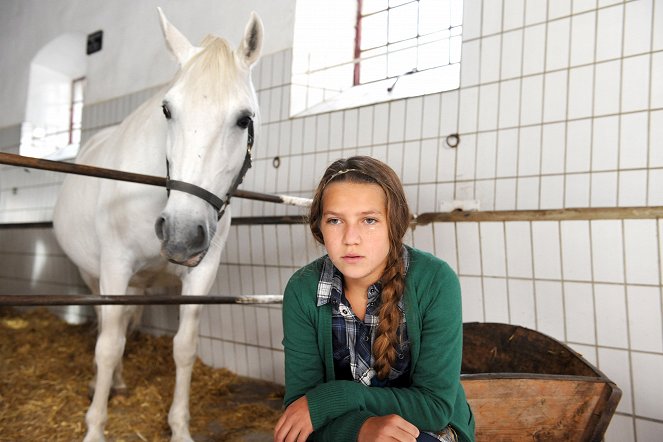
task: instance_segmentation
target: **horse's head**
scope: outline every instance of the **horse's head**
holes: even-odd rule
[[[258,104],[249,72],[259,57],[263,38],[263,26],[258,16],[252,12],[239,47],[233,51],[226,41],[217,37],[206,36],[200,47],[195,47],[173,26],[159,9],[163,32],[169,49],[177,59],[181,68],[163,97],[162,110],[164,123],[167,127],[166,156],[169,178],[174,183],[187,183],[225,200],[243,167],[249,143],[249,134],[258,122]],[[201,197],[180,186],[171,186],[168,202],[155,224],[156,233],[161,242],[161,254],[172,262],[189,266],[198,265],[210,246],[220,218],[218,209]]]

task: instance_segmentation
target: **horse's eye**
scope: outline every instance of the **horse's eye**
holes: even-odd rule
[[[163,104],[162,107],[163,112],[166,118],[167,119],[171,119],[171,113],[167,105],[165,104]]]
[[[248,127],[252,120],[251,117],[247,116],[242,116],[237,122],[237,126],[238,126],[243,129],[245,129]]]

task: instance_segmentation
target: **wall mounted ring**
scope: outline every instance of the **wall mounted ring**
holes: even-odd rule
[[[277,156],[273,158],[273,160],[272,164],[274,168],[279,168],[281,163],[281,160],[279,156]]]
[[[448,135],[445,140],[447,145],[451,148],[455,148],[459,145],[460,141],[460,137],[458,133],[455,133]]]

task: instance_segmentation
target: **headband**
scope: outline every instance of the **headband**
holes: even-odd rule
[[[362,171],[358,169],[352,168],[348,168],[350,169],[343,169],[336,172],[326,181],[323,187],[323,188],[327,186],[330,182],[339,176],[343,175],[350,172],[356,172],[361,174],[367,177],[374,179],[374,178]]]

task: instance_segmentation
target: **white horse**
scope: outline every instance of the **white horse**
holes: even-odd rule
[[[65,178],[54,212],[55,234],[64,251],[80,269],[82,277],[94,293],[110,295],[143,293],[146,288],[159,284],[171,285],[176,280],[183,295],[205,295],[209,293],[218,269],[221,252],[229,231],[231,218],[229,208],[222,215],[229,194],[249,165],[254,123],[258,122],[258,103],[249,72],[260,56],[263,38],[262,21],[252,12],[239,47],[235,51],[221,38],[208,36],[199,47],[194,46],[170,23],[159,8],[162,30],[168,47],[179,63],[180,69],[170,84],[130,115],[117,127],[102,131],[90,139],[76,161],[80,163],[157,176],[170,175],[170,190],[146,185],[71,175]],[[135,313],[135,307],[106,305],[98,309],[100,330],[95,351],[96,375],[93,398],[86,416],[87,430],[85,442],[103,441],[110,389],[125,387],[120,373],[127,326]],[[192,441],[189,430],[189,397],[192,368],[196,355],[200,305],[181,305],[179,328],[174,338],[174,358],[176,365],[176,385],[168,419],[174,441]]]

